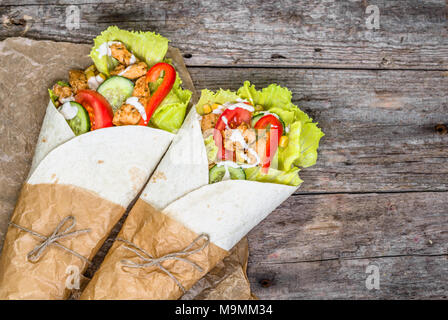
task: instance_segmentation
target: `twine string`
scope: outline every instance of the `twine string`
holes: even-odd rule
[[[132,252],[140,258],[142,262],[136,262],[125,259],[121,260],[122,265],[132,268],[144,268],[152,266],[156,266],[171,278],[185,294],[186,290],[180,282],[171,272],[161,265],[162,261],[175,260],[185,262],[200,272],[204,270],[197,264],[187,259],[186,257],[196,254],[206,248],[210,242],[209,236],[206,234],[201,234],[181,251],[167,254],[159,258],[155,258],[150,254],[130,241],[118,237],[117,240],[125,243],[126,245],[122,247]],[[202,245],[195,249],[191,249],[202,239],[205,240]]]
[[[39,244],[27,254],[27,260],[30,262],[38,262],[41,257],[47,248],[52,245],[56,246],[68,252],[89,264],[91,263],[88,259],[76,252],[57,242],[58,240],[72,236],[77,236],[81,234],[86,233],[91,231],[91,229],[86,229],[71,231],[76,225],[76,221],[75,217],[71,216],[67,216],[60,222],[50,236],[47,237],[34,231],[24,227],[11,222],[8,224],[43,240],[40,244]],[[61,228],[68,222],[72,222],[64,229]]]

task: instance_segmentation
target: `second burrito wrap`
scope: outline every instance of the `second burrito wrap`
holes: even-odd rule
[[[307,115],[291,103],[291,92],[274,84],[260,91],[246,82],[237,93],[221,90],[215,93],[204,90],[196,108],[192,109],[180,131],[184,133],[176,137],[128,217],[123,228],[100,268],[82,294],[81,299],[177,299],[224,257],[235,244],[296,190],[301,181],[297,173],[297,166],[308,167],[316,162],[318,145],[323,133]],[[245,150],[253,147],[248,140],[240,138],[241,132],[221,132],[228,130],[245,130],[251,126],[256,128],[258,122],[265,117],[271,121],[271,126],[255,134],[262,141],[280,141],[284,135],[289,139],[288,143],[281,143],[267,153],[266,148],[256,151]],[[223,136],[235,136],[231,141],[233,148],[207,131],[208,127],[219,128],[221,119],[232,113],[234,118],[226,118],[222,130],[218,129]],[[279,123],[283,126],[281,134],[272,139],[271,130]],[[215,112],[219,116],[208,126],[205,116]],[[238,160],[236,155],[229,152],[238,150],[245,153],[247,157]],[[244,118],[244,110],[236,115],[231,111],[239,109],[251,111],[249,118]],[[225,168],[221,175],[212,172],[216,166]],[[251,163],[247,152],[256,152],[255,161]],[[237,169],[237,174],[229,172],[231,167]],[[219,151],[221,142],[224,147]],[[236,148],[238,142],[241,149]]]

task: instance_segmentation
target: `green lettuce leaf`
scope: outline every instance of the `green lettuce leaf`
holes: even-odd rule
[[[319,146],[319,141],[324,135],[320,128],[318,128],[316,123],[305,123],[302,128],[300,136],[299,144],[300,148],[299,157],[294,160],[294,165],[305,168],[311,166],[315,164],[317,160],[317,150]]]
[[[317,159],[317,151],[320,140],[324,135],[320,128],[317,127],[317,123],[313,123],[313,119],[291,102],[292,94],[290,90],[275,84],[271,84],[267,87],[260,90],[256,90],[255,86],[250,84],[251,83],[245,80],[244,84],[238,91],[239,96],[250,101],[255,105],[261,105],[265,110],[278,115],[289,129],[287,148],[278,148],[278,165],[279,169],[287,172],[295,166],[304,167],[308,167],[314,165]]]
[[[105,43],[111,41],[121,41],[136,57],[145,62],[150,66],[162,61],[168,49],[168,39],[158,34],[152,32],[130,31],[120,29],[115,26],[111,26],[94,39],[94,46],[91,51],[90,55],[98,71],[107,75],[110,76],[110,71],[114,69],[119,62],[115,59],[106,55],[100,56],[100,46]]]
[[[208,162],[211,163],[216,162],[218,151],[218,147],[215,142],[212,134],[209,137],[204,140],[205,144]]]
[[[49,95],[51,100],[55,107],[57,107],[59,104],[58,100],[58,96],[56,95],[52,89],[48,89]]]
[[[270,168],[267,174],[261,172],[261,167],[254,167],[245,169],[246,177],[247,180],[251,180],[255,181],[273,183],[295,186],[299,185],[303,182],[300,178],[298,174],[299,168],[295,167],[288,171],[283,171],[272,168]]]
[[[279,168],[282,170],[290,170],[293,166],[304,167],[309,167],[315,164],[317,160],[317,150],[319,146],[319,141],[324,135],[320,128],[318,128],[316,123],[308,122],[304,123],[300,120],[299,120],[291,124],[288,136],[288,144],[286,148],[279,148],[278,152],[279,154]]]
[[[150,123],[155,127],[174,133],[176,133],[181,126],[185,117],[187,107],[192,95],[191,91],[182,89],[181,86],[182,81],[177,73],[175,82],[172,89],[161,103],[151,118]],[[155,92],[162,82],[164,78],[160,78],[155,82],[150,84],[150,89],[152,93]]]
[[[274,84],[269,85],[268,87],[264,88],[260,91],[256,90],[254,85],[251,85],[249,81],[245,81],[242,87],[238,89],[238,94],[241,98],[246,99],[254,105],[260,105],[264,107],[264,110],[268,110],[271,108],[275,107],[289,110],[291,107],[292,92],[288,89]]]
[[[216,92],[216,93],[207,89],[203,89],[201,92],[201,96],[197,104],[196,105],[197,112],[202,115],[203,113],[202,108],[205,104],[209,104],[210,105],[215,103],[219,104],[223,104],[227,102],[230,102],[235,101],[240,98],[236,93],[229,90],[225,90],[221,89]]]

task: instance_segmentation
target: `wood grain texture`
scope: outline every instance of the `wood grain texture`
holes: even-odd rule
[[[251,251],[248,274],[255,294],[263,299],[330,298],[447,298],[448,290],[448,232],[446,226],[448,219],[448,197],[446,192],[415,192],[417,193],[376,194],[299,195],[291,197],[250,233],[249,240]],[[365,282],[368,275],[364,272],[369,264],[378,265],[380,272],[380,290],[366,290]]]
[[[448,103],[446,91],[448,84],[448,73],[438,71],[395,71],[343,70],[316,70],[253,68],[189,68],[197,90],[225,88],[236,90],[245,80],[250,79],[259,89],[273,82],[287,87],[292,91],[293,101],[316,120],[326,135],[321,142],[317,165],[301,170],[300,175],[304,181],[298,192],[303,193],[314,192],[386,192],[434,190],[448,191],[448,135],[439,135],[434,128],[437,123],[448,123]]]
[[[448,124],[448,101],[446,91],[448,83],[448,3],[444,0],[361,0],[339,1],[326,0],[232,1],[115,1],[79,0],[75,2],[81,13],[80,30],[68,31],[65,25],[65,12],[71,0],[2,0],[0,39],[13,36],[91,43],[93,37],[112,24],[128,29],[156,31],[169,38],[172,45],[181,49],[197,89],[238,88],[244,80],[250,80],[260,88],[274,82],[290,88],[295,102],[318,122],[326,134],[322,141],[317,165],[300,172],[304,183],[298,191],[249,234],[250,256],[248,274],[255,294],[261,298],[272,299],[322,298],[395,299],[448,298],[448,135],[436,134],[434,127],[440,123]],[[374,264],[380,269],[380,290],[366,290],[366,266]],[[376,4],[380,11],[380,30],[369,30],[366,26],[366,7]]]
[[[123,28],[139,30],[152,30],[161,33],[172,41],[172,45],[178,47],[184,52],[188,66],[225,66],[229,65],[244,66],[285,66],[341,68],[400,69],[438,69],[448,70],[448,45],[447,4],[445,0],[422,1],[418,0],[362,0],[340,1],[317,0],[296,1],[292,0],[270,1],[225,0],[221,1],[128,1],[124,2],[108,1],[97,2],[80,0],[75,2],[80,11],[80,29],[68,31],[65,24],[66,10],[71,1],[27,1],[3,0],[0,9],[3,26],[0,30],[0,39],[12,36],[26,36],[34,38],[90,43],[92,38],[109,25],[115,24]],[[369,30],[365,22],[372,13],[365,13],[368,5],[377,5],[380,13],[380,30]]]

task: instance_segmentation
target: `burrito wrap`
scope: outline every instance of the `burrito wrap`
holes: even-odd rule
[[[230,180],[208,185],[208,166],[204,144],[196,110],[192,108],[181,129],[182,134],[176,137],[130,213],[122,229],[131,231],[126,240],[145,238],[144,250],[162,250],[167,253],[179,251],[178,240],[186,247],[198,234],[205,233],[209,235],[211,247],[218,248],[223,252],[228,252],[236,244],[255,226],[293,193],[298,188],[293,186],[242,180]],[[173,280],[167,276],[162,283],[156,276],[160,272],[152,267],[147,269],[142,268],[142,273],[124,273],[120,261],[137,255],[121,250],[110,250],[105,259],[82,295],[80,299],[120,299],[124,297],[131,299],[136,298],[131,294],[138,294],[138,298],[147,299],[179,299],[183,293]],[[172,225],[183,226],[174,233],[159,232],[158,228],[164,229],[165,225],[150,218],[143,223],[154,230],[158,236],[154,237],[145,229],[139,228],[134,222],[134,216],[140,216],[149,207],[161,221],[172,221]],[[176,269],[177,275],[186,288],[191,287],[203,274],[193,272],[191,266],[182,264],[186,267],[180,275]],[[208,257],[208,267],[216,264],[215,257]],[[191,235],[188,244],[182,241],[184,234]],[[139,287],[135,291],[123,293],[124,288]],[[123,246],[117,240],[112,248]]]
[[[0,261],[0,299],[63,299],[68,297],[66,267],[71,266],[77,267],[81,275],[87,266],[85,261],[61,248],[51,244],[46,248],[38,261],[33,263],[27,260],[27,254],[44,241],[16,226],[22,227],[48,237],[65,217],[72,216],[76,219],[76,226],[72,231],[89,228],[90,232],[57,240],[62,244],[87,259],[91,259],[101,246],[112,228],[124,213],[128,204],[135,198],[171,142],[173,135],[164,131],[138,126],[124,126],[107,128],[90,132],[74,138],[64,143],[47,154],[38,165],[24,185],[11,220],[17,226],[9,225]],[[142,138],[137,144],[132,143],[136,136]]]
[[[92,279],[80,298],[85,299],[176,299],[182,296],[183,292],[176,282],[166,273],[156,266],[133,268],[123,265],[122,260],[129,260],[139,263],[143,261],[133,252],[124,248],[129,245],[120,239],[126,240],[148,253],[155,258],[181,251],[191,244],[199,235],[186,228],[180,223],[154,208],[143,200],[139,199],[132,210],[132,214],[127,219],[115,242],[111,248],[101,266],[101,272],[96,274]],[[186,290],[190,288],[229,253],[210,242],[204,249],[196,253],[184,257],[202,268],[201,272],[186,262],[172,259],[161,262],[162,266],[174,276]]]

